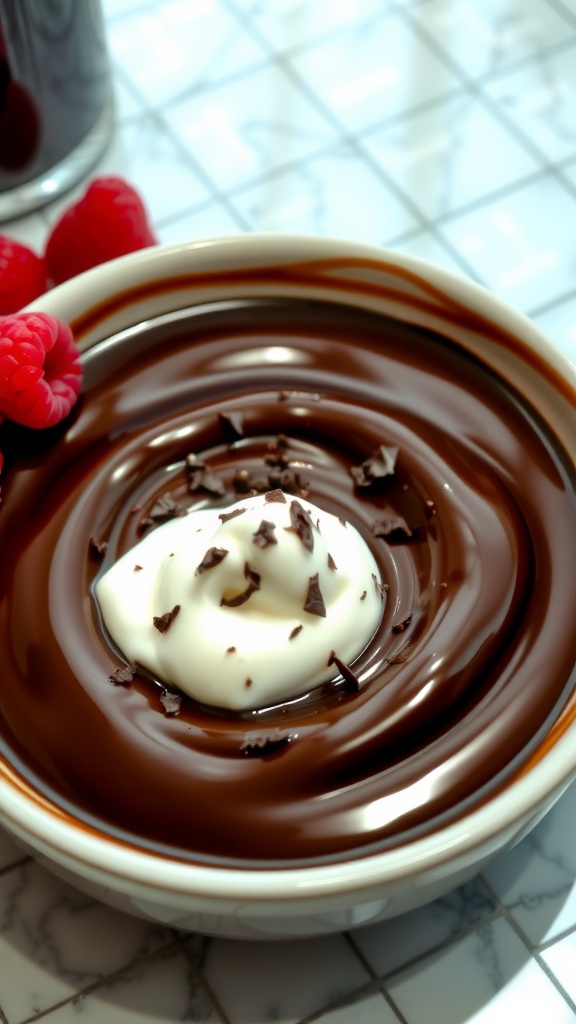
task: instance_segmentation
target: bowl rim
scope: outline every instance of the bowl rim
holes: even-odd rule
[[[576,722],[572,722],[527,774],[514,779],[502,791],[451,824],[438,828],[431,834],[384,851],[312,866],[239,868],[192,863],[133,848],[50,809],[48,801],[35,799],[10,782],[9,772],[0,777],[0,819],[19,836],[61,862],[72,862],[110,878],[134,882],[155,890],[178,892],[212,899],[297,901],[365,890],[420,875],[493,842],[502,833],[510,834],[538,816],[541,808],[561,794],[576,774]],[[205,239],[187,243],[154,246],[117,259],[86,272],[57,287],[26,307],[26,311],[43,311],[73,322],[112,293],[128,292],[136,285],[185,270],[234,264],[257,266],[336,257],[386,262],[409,271],[497,320],[521,335],[522,341],[559,373],[567,376],[576,397],[576,369],[566,355],[549,341],[530,320],[477,283],[408,253],[357,242],[323,237],[266,233]]]

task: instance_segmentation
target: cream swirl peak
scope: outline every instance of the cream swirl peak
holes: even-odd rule
[[[354,680],[347,667],[368,644],[382,616],[383,590],[377,565],[366,542],[353,526],[307,501],[302,503],[278,489],[237,502],[224,509],[198,509],[161,525],[115,563],[97,583],[96,594],[107,630],[127,659],[154,673],[160,680],[205,704],[239,710],[256,708],[295,697],[342,672]]]

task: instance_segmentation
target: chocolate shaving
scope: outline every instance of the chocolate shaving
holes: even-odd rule
[[[245,513],[247,509],[243,508],[239,508],[227,513],[223,513],[219,514],[218,518],[224,523],[237,517]]]
[[[273,488],[280,488],[285,491],[296,495],[302,498],[307,498],[309,495],[309,482],[298,472],[289,467],[282,468],[276,468],[270,471],[268,475],[268,487]]]
[[[250,688],[253,684],[253,682],[251,678],[249,677],[247,677],[245,681],[245,688]]]
[[[157,499],[148,513],[142,519],[140,525],[144,527],[162,523],[172,519],[185,516],[187,512],[186,508],[176,501],[170,493],[166,492]]]
[[[277,539],[275,535],[276,524],[266,520],[262,520],[259,525],[259,526],[252,536],[252,540],[255,545],[261,549],[273,544],[277,544]]]
[[[410,624],[412,620],[412,613],[407,618],[397,623],[392,626],[392,633],[397,634],[404,632]]]
[[[383,584],[378,579],[375,574],[372,573],[371,576],[374,586],[376,592],[379,596],[383,596],[384,593],[387,593],[388,589],[389,589],[387,584]]]
[[[189,489],[191,493],[200,490],[204,490],[217,496],[221,496],[226,492],[222,481],[203,460],[199,459],[195,454],[189,454],[186,458],[186,465],[189,476]]]
[[[166,689],[164,689],[160,696],[160,701],[164,709],[167,716],[175,716],[179,714],[181,707],[181,703],[182,699],[180,695]]]
[[[246,756],[251,757],[259,756],[262,757],[277,754],[284,750],[294,738],[293,734],[282,732],[277,729],[269,733],[247,733],[240,748],[241,752]]]
[[[108,549],[108,543],[104,541],[98,541],[93,537],[91,537],[89,543],[90,548],[90,552],[92,556],[100,559],[104,557]]]
[[[292,629],[288,637],[289,641],[293,639],[301,632],[303,628],[303,624],[298,625]]]
[[[373,454],[370,458],[362,462],[360,466],[354,467],[350,470],[355,482],[358,487],[369,487],[377,480],[394,475],[398,451],[398,447],[388,447],[381,445]]]
[[[227,431],[230,437],[235,440],[244,436],[243,421],[243,416],[241,412],[236,411],[228,413],[220,413],[218,418]]]
[[[125,686],[130,686],[138,669],[137,663],[132,663],[129,665],[115,668],[109,677],[109,680],[116,685]]]
[[[202,560],[197,567],[195,571],[195,575],[200,575],[220,564],[229,552],[228,549],[214,547],[210,547],[206,552]]]
[[[134,572],[138,572],[143,570],[143,566],[139,564],[135,564],[133,568],[133,569]]]
[[[283,491],[277,487],[276,489],[267,491],[264,496],[265,502],[270,503],[274,502],[279,503],[286,503],[286,498]]]
[[[337,570],[337,566],[331,554],[329,553],[328,552],[327,560],[327,564],[329,569],[335,571],[333,570]]]
[[[366,599],[367,595],[367,591],[365,590],[364,590],[361,595],[360,598],[361,601],[364,601]]]
[[[334,651],[332,650],[328,659],[327,664],[328,666],[335,665],[345,681],[347,685],[347,688],[356,691],[360,690],[360,681],[348,665],[338,658]]]
[[[315,575],[309,578],[307,596],[303,608],[308,613],[322,617],[326,617],[326,610],[319,584],[319,577],[317,572]]]
[[[232,653],[236,652],[236,647],[234,646],[230,646],[226,649],[226,653]]]
[[[372,533],[377,537],[383,537],[388,540],[407,539],[413,537],[413,532],[404,518],[391,511],[386,513],[372,523]]]
[[[236,494],[247,494],[251,493],[253,489],[251,474],[245,469],[236,470],[233,481],[234,490]]]
[[[167,632],[175,618],[176,618],[180,610],[180,605],[175,605],[171,611],[165,613],[161,616],[154,616],[153,621],[154,626],[163,634]]]
[[[220,606],[231,607],[238,607],[247,602],[254,592],[260,589],[260,575],[246,562],[244,566],[244,578],[248,581],[248,585],[244,591],[237,595],[231,598],[221,597]]]
[[[309,513],[296,501],[292,501],[290,505],[290,513],[291,529],[295,532],[304,546],[308,551],[312,552],[314,547],[313,525]]]

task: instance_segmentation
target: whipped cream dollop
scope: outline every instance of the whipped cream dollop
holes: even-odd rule
[[[239,710],[266,706],[298,696],[320,683],[337,677],[365,648],[382,616],[383,590],[379,569],[367,544],[355,527],[307,501],[297,500],[279,490],[241,500],[226,508],[192,510],[157,527],[118,561],[97,581],[96,595],[107,630],[128,661],[142,666],[163,682],[205,704]]]

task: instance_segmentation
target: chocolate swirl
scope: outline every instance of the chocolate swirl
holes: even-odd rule
[[[3,754],[32,785],[82,821],[133,844],[201,862],[276,865],[328,861],[395,845],[455,818],[515,777],[558,715],[571,689],[576,648],[571,612],[576,602],[576,577],[567,558],[576,519],[575,482],[563,452],[533,409],[456,344],[427,331],[334,305],[299,301],[247,301],[195,308],[186,319],[152,326],[87,352],[85,393],[70,423],[39,438],[17,430],[4,444],[14,454],[6,472],[5,503],[0,518],[0,645],[4,661],[0,727]],[[333,650],[334,682],[279,706],[236,715],[172,698],[161,682],[124,663],[105,635],[92,594],[94,579],[157,522],[158,509],[169,515],[195,504],[223,507],[247,486],[284,488],[355,524],[372,548],[387,590],[382,624],[354,666],[343,666]],[[372,480],[367,465],[381,448],[398,451],[391,471]]]

